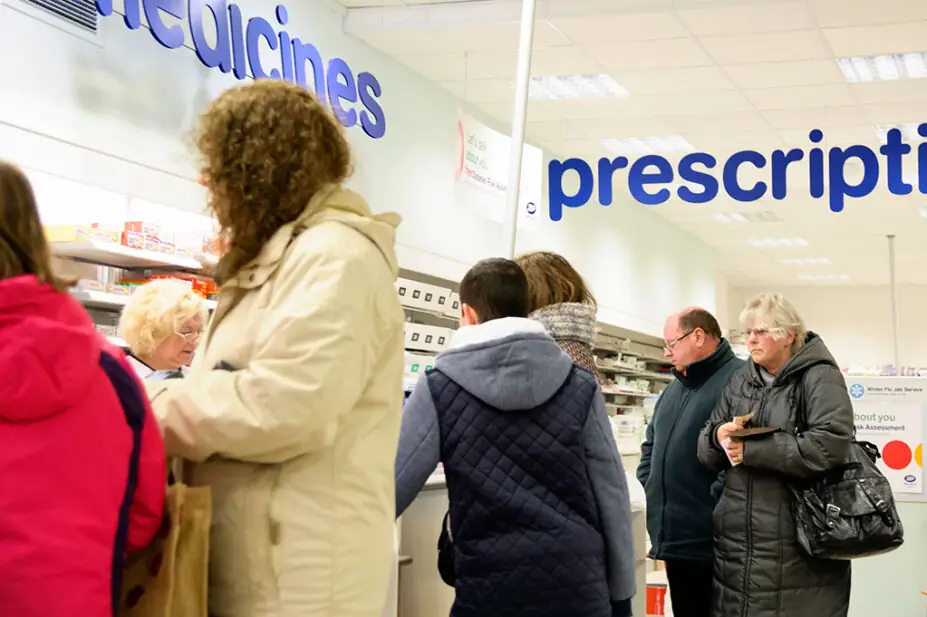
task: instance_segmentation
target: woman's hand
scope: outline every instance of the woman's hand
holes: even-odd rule
[[[718,427],[716,435],[718,444],[723,444],[726,439],[730,439],[731,433],[742,428],[742,426],[734,422],[728,422]]]
[[[737,441],[731,440],[726,447],[727,454],[733,463],[743,463],[743,457],[744,445],[742,441]]]

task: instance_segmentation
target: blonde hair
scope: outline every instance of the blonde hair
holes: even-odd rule
[[[762,293],[747,302],[739,317],[741,325],[745,329],[751,326],[768,330],[776,340],[780,340],[790,332],[794,333],[795,338],[791,346],[791,353],[795,354],[804,344],[807,336],[807,331],[803,320],[795,307],[782,295],[778,293]]]
[[[162,341],[180,330],[186,322],[198,315],[205,324],[208,312],[204,299],[179,281],[167,279],[157,279],[141,286],[131,295],[122,312],[118,328],[120,336],[125,340],[134,354],[141,356],[150,356]]]

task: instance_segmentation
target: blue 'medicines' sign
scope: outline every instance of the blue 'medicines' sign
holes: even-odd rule
[[[757,151],[747,150],[734,153],[725,161],[721,170],[721,182],[710,170],[717,168],[718,160],[710,154],[695,151],[682,157],[674,173],[673,165],[663,156],[651,154],[640,157],[627,170],[628,193],[638,202],[647,205],[657,205],[667,201],[671,194],[667,186],[677,178],[693,186],[679,186],[676,193],[681,200],[694,204],[706,203],[716,198],[721,188],[734,200],[742,202],[756,201],[770,194],[776,201],[787,197],[787,173],[790,166],[797,164],[807,169],[811,197],[818,199],[825,196],[825,151],[819,147],[812,147],[807,152],[807,164],[800,163],[806,156],[802,149],[774,150],[769,157]],[[619,156],[613,159],[601,158],[597,163],[598,181],[589,163],[582,159],[551,160],[548,166],[549,217],[553,222],[563,218],[563,209],[581,207],[592,200],[594,188],[598,184],[598,202],[605,207],[613,202],[613,174],[629,166],[628,157]],[[832,147],[827,152],[828,201],[831,212],[843,211],[846,197],[861,198],[871,194],[878,185],[881,170],[880,159],[872,149],[864,145],[852,145],[846,148]],[[879,153],[884,156],[886,184],[890,194],[907,195],[913,192],[913,186],[904,180],[903,158],[912,151],[911,145],[904,143],[900,129],[894,128],[887,132],[886,143],[879,148]],[[758,169],[769,167],[769,182],[759,181],[750,186],[741,185],[738,175],[742,165],[750,165]],[[927,142],[917,147],[918,191],[927,195]],[[857,184],[848,183],[845,172],[846,163],[857,160],[863,167],[862,177]],[[563,183],[564,175],[571,171],[578,173],[579,185],[575,193],[566,195]],[[814,128],[809,134],[810,143],[817,144],[823,142],[823,131]],[[927,138],[927,122],[918,126],[918,135]]]
[[[245,22],[240,7],[226,0],[125,0],[124,21],[129,29],[139,29],[143,12],[155,39],[166,48],[175,49],[185,45],[185,32],[179,24],[168,25],[163,20],[165,14],[178,19],[188,19],[195,54],[205,66],[234,74],[237,79],[246,79],[249,70],[254,78],[284,79],[308,88],[307,64],[311,66],[313,90],[321,97],[327,99],[339,121],[347,128],[359,123],[366,134],[374,139],[382,138],[386,131],[386,118],[378,99],[383,91],[376,77],[367,71],[354,75],[346,61],[333,57],[326,66],[317,47],[292,36],[282,28],[278,33],[273,25],[261,17],[252,17]],[[260,57],[261,45],[279,54],[279,64],[271,68],[262,65]],[[113,15],[113,0],[95,0],[97,12],[103,16]],[[275,13],[277,24],[282,27],[288,24],[289,16],[285,6],[277,5]],[[217,36],[213,47],[207,42],[205,16],[209,10],[209,29],[216,28]],[[359,112],[354,105],[359,102],[363,106]]]

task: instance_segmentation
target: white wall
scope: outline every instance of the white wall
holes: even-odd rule
[[[731,290],[728,309],[733,327],[740,327],[735,321],[746,300],[762,291],[776,291],[785,295],[799,310],[808,328],[820,334],[840,365],[846,368],[855,365],[874,366],[894,364],[890,291],[888,286],[835,286],[831,287],[798,287],[769,289],[751,288],[739,288]],[[927,330],[923,315],[927,307],[927,286],[899,286],[898,292],[899,340],[899,359],[901,364],[927,367]]]
[[[101,20],[101,35],[92,42],[15,10],[18,0],[0,0],[0,56],[6,71],[0,86],[0,156],[37,170],[163,204],[201,212],[205,202],[202,190],[194,183],[195,163],[186,136],[197,114],[215,94],[237,83],[234,77],[203,67],[190,48],[168,50],[156,42],[146,28],[129,31],[118,14]],[[388,124],[385,138],[372,141],[357,126],[349,131],[358,166],[352,185],[364,193],[375,211],[396,210],[405,217],[398,236],[402,266],[455,280],[476,260],[505,251],[502,227],[454,206],[455,131],[458,102],[453,95],[370,47],[342,33],[340,10],[326,0],[306,2],[290,2],[288,32],[316,45],[325,60],[338,55],[356,71],[372,71],[383,87],[382,103]],[[587,278],[601,300],[603,321],[659,335],[665,315],[691,303],[717,308],[715,256],[711,248],[637,205],[615,205],[610,208],[590,207],[571,210],[560,224],[546,223],[534,232],[521,232],[518,249],[543,248],[563,252]],[[272,19],[276,2],[249,0],[243,13]],[[61,207],[86,208],[77,202]]]

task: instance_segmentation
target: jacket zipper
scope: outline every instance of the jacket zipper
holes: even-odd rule
[[[663,547],[665,528],[665,520],[667,493],[665,483],[665,472],[667,455],[669,442],[674,432],[678,420],[681,415],[688,397],[689,391],[686,389],[679,407],[669,434],[664,445],[661,467],[661,480],[662,500],[661,517],[660,536],[658,546],[661,552]]]
[[[742,612],[743,617],[747,617],[749,610],[749,590],[752,567],[753,554],[754,550],[752,536],[752,504],[754,484],[754,476],[749,472],[746,502],[746,515],[747,547],[744,582],[744,602]],[[767,400],[768,388],[763,390],[759,409],[755,417],[759,420],[762,416]]]

